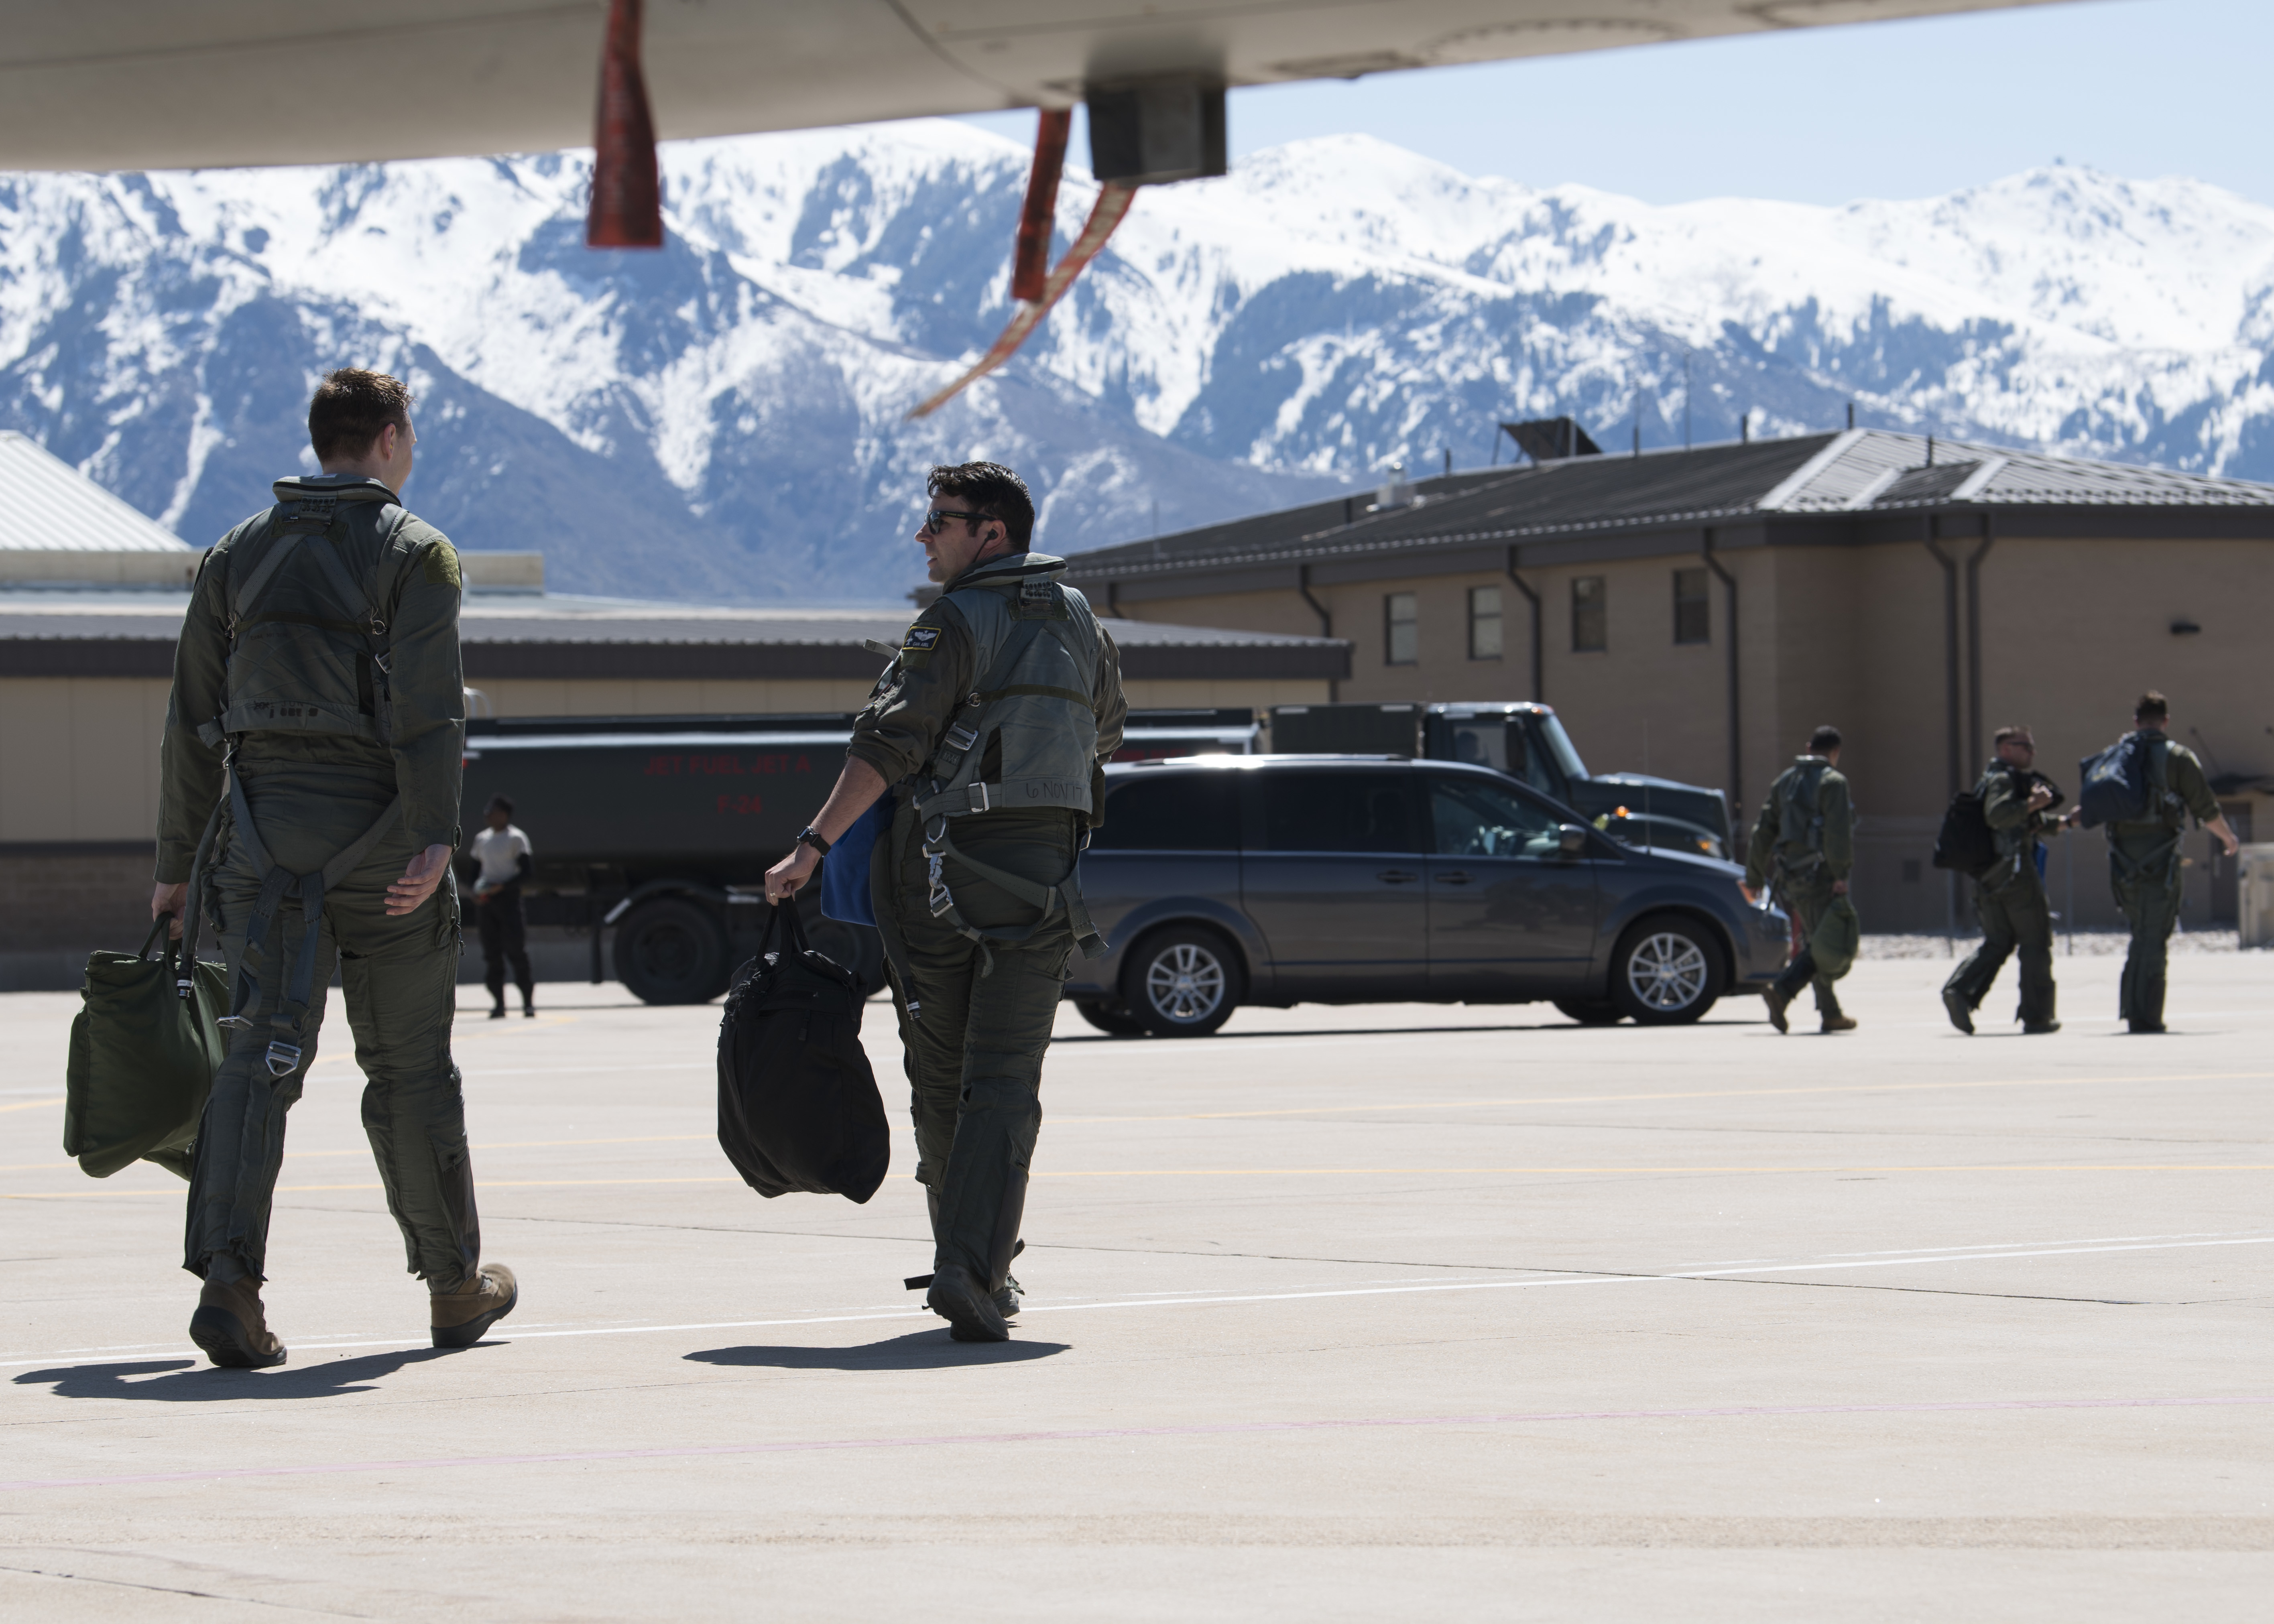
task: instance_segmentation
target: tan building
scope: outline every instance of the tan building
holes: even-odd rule
[[[2143,687],[2171,695],[2176,737],[2202,755],[2243,838],[2274,788],[2274,708],[2265,699],[2263,628],[2274,624],[2274,487],[1867,431],[1633,455],[1591,455],[1449,477],[1075,556],[1070,579],[1124,617],[1346,638],[1355,649],[1343,700],[1542,700],[1556,707],[1593,771],[1637,771],[1724,788],[1748,811],[1818,723],[1840,725],[1863,821],[1857,894],[1867,929],[1936,929],[1969,921],[1962,894],[1928,863],[1942,807],[1979,771],[2000,723],[2033,726],[2044,770],[2074,794],[2078,759],[2117,737]],[[2083,929],[2113,924],[2102,839],[2090,833],[2056,846],[2048,876],[2054,905]],[[2234,879],[2208,836],[2190,835],[2189,928],[2233,921]]]
[[[20,436],[0,432],[0,988],[75,985],[89,949],[133,947],[147,922],[157,802],[158,757],[175,646],[200,553]],[[850,712],[864,702],[882,662],[868,642],[899,643],[912,610],[772,610],[583,599],[546,594],[539,554],[467,553],[462,637],[472,710],[502,717]],[[1161,624],[1157,617],[1141,624],[1106,623],[1123,650],[1126,691],[1133,709],[1268,707],[1322,700],[1350,669],[1351,646],[1304,631],[1286,635]]]

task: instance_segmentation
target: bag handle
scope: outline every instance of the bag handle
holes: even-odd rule
[[[208,871],[216,837],[229,804],[229,797],[224,792],[212,813],[195,853],[183,913],[183,935],[167,946],[167,960],[174,966],[177,996],[184,999],[190,998],[195,974],[196,954],[203,922],[202,893],[210,878]]]
[[[159,951],[154,953],[154,948],[157,948],[176,915],[171,911],[156,914],[152,929],[138,952],[138,958],[147,960],[167,961],[171,959],[173,951],[169,938],[167,946]]]
[[[758,958],[763,960],[773,945],[777,929],[781,931],[784,938],[781,951],[786,955],[802,955],[811,950],[804,931],[794,897],[790,897],[772,906],[766,927],[758,947]]]

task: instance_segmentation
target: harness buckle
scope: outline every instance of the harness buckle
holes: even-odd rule
[[[977,740],[978,735],[975,730],[964,724],[958,723],[947,731],[944,741],[950,748],[959,752],[968,751]]]
[[[266,1052],[265,1062],[272,1076],[279,1079],[288,1077],[299,1067],[303,1052],[301,1047],[287,1044],[280,1040],[272,1041]]]
[[[969,809],[973,812],[983,812],[992,808],[987,786],[983,782],[972,784],[966,788]]]
[[[237,1027],[251,1028],[255,1023],[252,1018],[239,1014],[233,1013],[216,1017],[216,1025],[227,1027]]]
[[[375,610],[370,613],[368,619],[370,635],[376,636],[384,635],[388,628],[386,620]]]

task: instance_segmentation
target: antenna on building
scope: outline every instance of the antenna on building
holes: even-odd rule
[[[1750,410],[1740,416],[1741,443],[1750,443]]]
[[[1855,405],[1853,401],[1849,400],[1847,403],[1846,411],[1846,426],[1849,431],[1853,431],[1856,425],[1855,416]]]

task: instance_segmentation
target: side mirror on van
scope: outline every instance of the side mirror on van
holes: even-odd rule
[[[1567,823],[1559,825],[1559,854],[1565,859],[1575,859],[1584,854],[1587,846],[1587,830],[1581,825]]]

